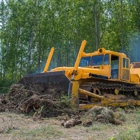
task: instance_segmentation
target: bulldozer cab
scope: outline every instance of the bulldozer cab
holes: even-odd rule
[[[108,78],[112,79],[117,80],[129,81],[130,77],[129,78],[130,72],[130,70],[129,65],[130,61],[125,54],[108,50],[103,49],[105,48],[101,48],[96,51],[92,53],[88,54],[83,54],[83,57],[81,58],[80,65],[78,66],[82,67],[86,67],[94,69],[99,69],[100,71],[105,70],[107,70],[108,75],[111,75]],[[102,73],[99,74],[102,75]]]

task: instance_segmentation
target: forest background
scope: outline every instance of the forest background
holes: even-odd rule
[[[54,46],[55,48],[55,53],[52,60],[51,64],[50,69],[57,66],[73,66],[82,40],[87,40],[86,52],[92,52],[101,47],[112,50],[126,53],[131,60],[131,62],[136,61],[140,61],[140,0],[0,0],[0,93],[4,93],[8,88],[11,84],[16,82],[23,77],[24,74],[31,73],[37,73],[42,71],[46,61],[49,52],[51,47]]]

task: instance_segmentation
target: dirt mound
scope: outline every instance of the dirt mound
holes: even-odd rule
[[[43,117],[48,117],[57,116],[61,114],[66,112],[66,113],[70,112],[70,108],[68,100],[63,96],[58,98],[58,93],[53,91],[53,92],[50,91],[49,93],[41,92],[31,89],[25,87],[24,85],[20,84],[16,84],[12,85],[8,93],[9,94],[7,94],[0,96],[0,111],[7,111],[21,113],[33,114],[34,118]],[[39,86],[35,88],[37,88],[41,90],[41,85],[39,88]]]
[[[110,123],[118,125],[123,123],[125,120],[125,118],[123,114],[117,112],[113,112],[113,111],[105,107],[96,106],[94,107],[87,112],[82,119],[84,121],[82,121],[84,126],[88,126],[92,125],[94,121],[97,121],[103,123]]]
[[[63,116],[65,117],[61,120],[63,120],[62,125],[63,126],[66,128],[74,127],[76,125],[82,124],[83,126],[88,127],[95,124],[94,123],[94,122],[107,123],[111,123],[117,125],[119,125],[126,121],[125,114],[124,116],[123,112],[118,111],[114,111],[106,107],[94,106],[96,107],[94,107],[88,111],[86,112],[83,111],[76,115],[71,117],[70,119],[68,116]]]

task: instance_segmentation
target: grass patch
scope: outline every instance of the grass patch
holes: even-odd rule
[[[16,138],[20,139],[21,140],[42,140],[51,139],[58,138],[64,136],[63,132],[60,131],[56,129],[52,126],[48,125],[50,126],[42,127],[30,130],[21,130],[23,131],[13,133],[13,137]]]
[[[100,131],[105,130],[113,126],[111,125],[113,124],[103,124],[96,122],[94,122],[91,128],[91,130],[95,130]]]
[[[108,139],[109,140],[140,140],[140,131],[138,130],[130,130],[126,132],[122,132],[118,134],[118,135]]]
[[[132,116],[131,114],[131,119],[129,114],[128,116],[127,114],[127,120],[133,121],[136,126],[134,130],[134,128],[132,129],[128,129],[130,130],[120,132],[119,134],[113,137],[108,139],[109,140],[140,140],[140,108],[138,108],[134,110],[134,114]]]

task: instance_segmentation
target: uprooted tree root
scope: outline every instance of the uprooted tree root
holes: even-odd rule
[[[13,85],[12,85],[8,93],[9,94],[2,95],[0,99],[0,111],[5,111],[7,110],[13,112],[21,113],[34,114],[34,116],[49,117],[61,115],[63,113],[67,113],[72,112],[70,109],[69,102],[63,95],[61,98],[57,98],[57,93],[48,93],[39,92],[35,90],[32,88],[30,89],[21,84],[15,84]]]

